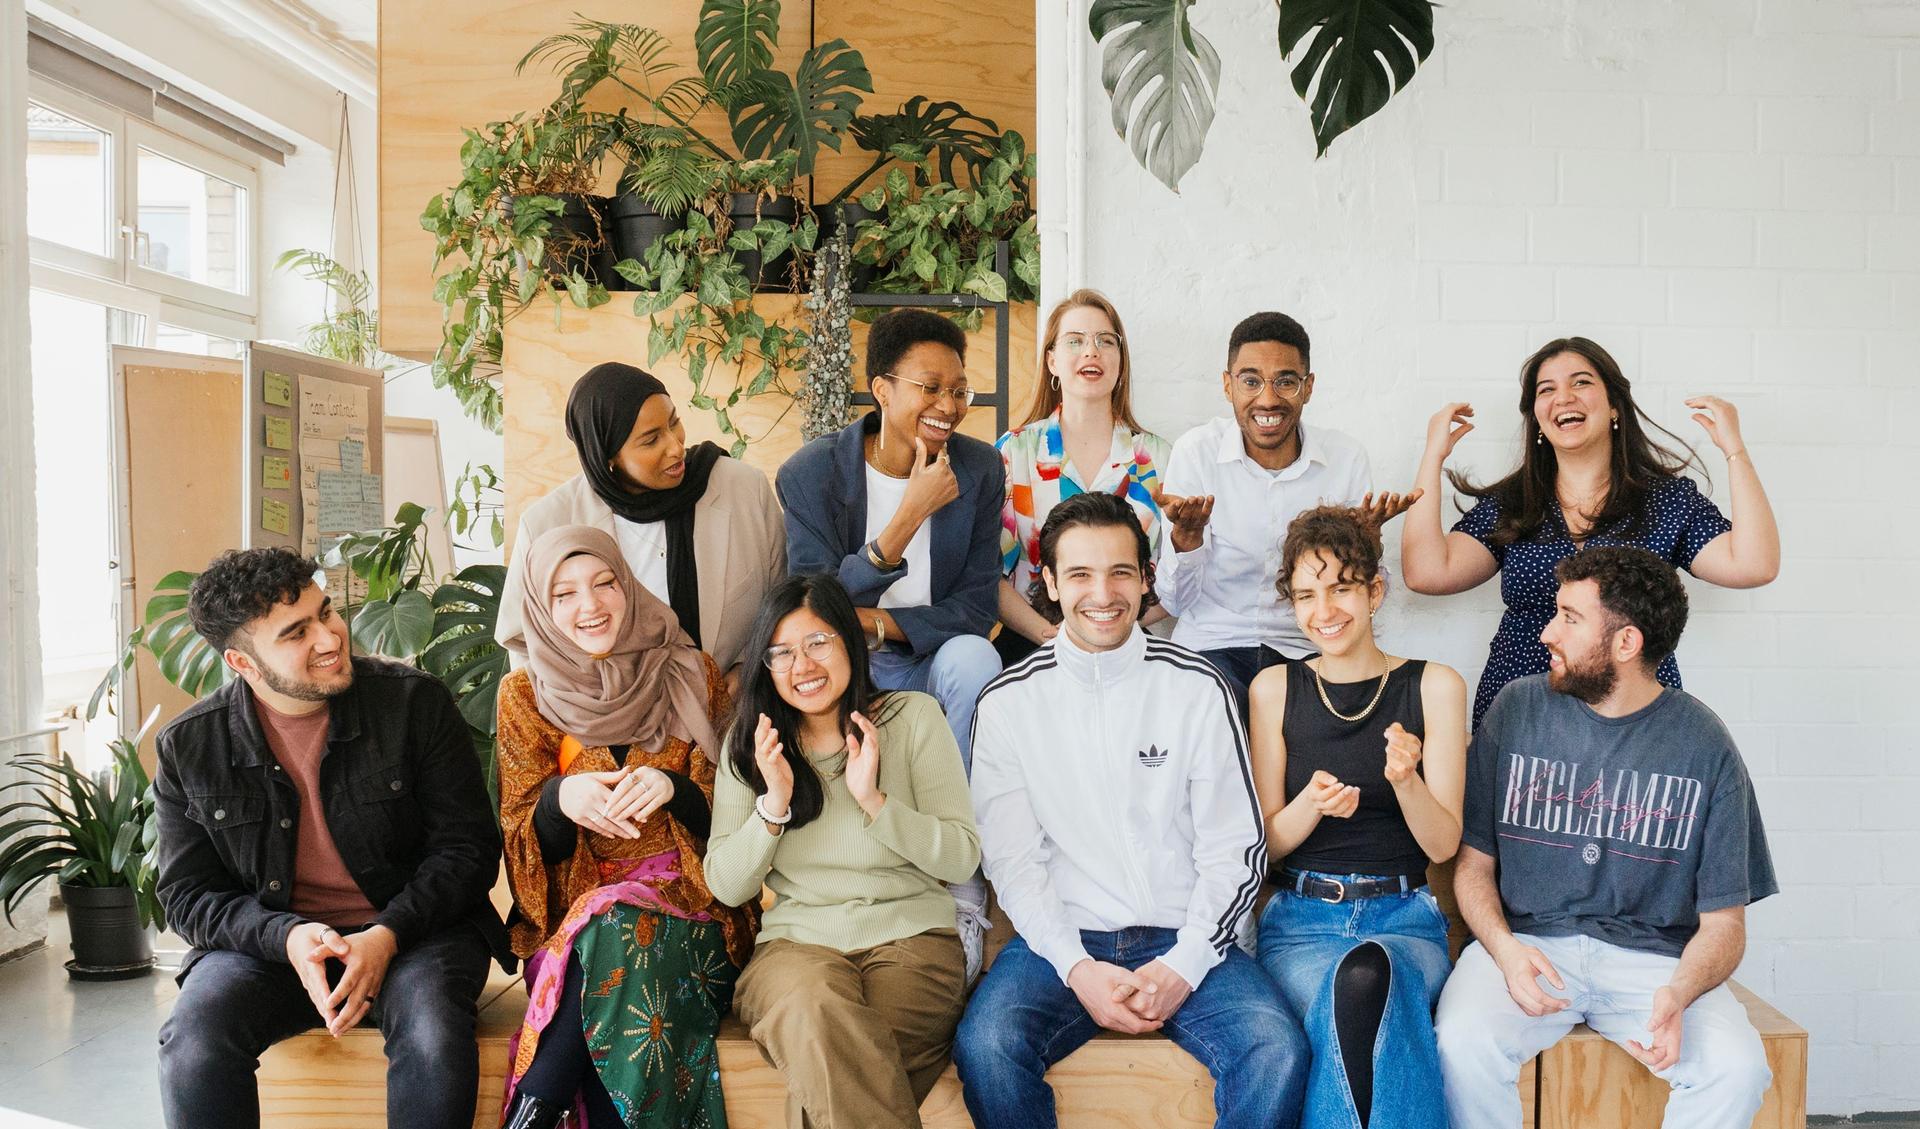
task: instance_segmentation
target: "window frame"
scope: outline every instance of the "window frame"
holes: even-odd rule
[[[41,105],[108,136],[104,190],[106,194],[103,236],[111,254],[99,255],[29,233],[29,257],[35,263],[45,263],[72,272],[124,280],[126,239],[123,230],[125,179],[121,164],[126,148],[126,114],[33,74],[29,76],[28,103]]]

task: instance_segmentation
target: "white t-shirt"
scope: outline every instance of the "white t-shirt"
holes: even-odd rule
[[[616,539],[625,559],[641,586],[663,603],[670,603],[667,558],[667,535],[662,521],[639,523],[614,515]]]
[[[921,524],[908,543],[904,554],[905,574],[886,589],[875,604],[880,608],[928,606],[931,602],[931,568],[930,561],[931,519]],[[867,495],[866,539],[869,543],[879,536],[893,518],[904,500],[909,483],[909,479],[889,477],[869,466],[865,467]]]

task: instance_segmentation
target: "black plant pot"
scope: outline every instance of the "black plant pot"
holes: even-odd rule
[[[758,220],[774,220],[791,225],[797,220],[797,209],[794,201],[786,196],[767,200],[750,193],[732,193],[729,202],[729,218],[735,230],[751,229]],[[749,283],[757,291],[792,292],[796,289],[789,276],[792,254],[790,250],[765,263],[759,250],[733,252]]]
[[[131,887],[84,887],[61,884],[60,891],[69,921],[73,959],[65,963],[71,979],[90,981],[131,979],[147,975],[155,964],[147,932],[140,922],[135,892]]]
[[[862,221],[884,219],[884,212],[875,212],[854,201],[839,205],[840,214],[847,228],[850,252],[857,235],[859,225]],[[853,293],[867,293],[879,272],[879,268],[872,264],[850,259],[849,280],[849,290]]]
[[[607,197],[576,194],[549,193],[544,194],[563,203],[563,210],[552,217],[545,245],[544,268],[551,273],[564,277],[578,270],[590,281],[612,286],[619,277],[612,267],[615,261],[608,233],[608,217],[612,200]]]
[[[676,225],[661,215],[638,194],[627,192],[612,198],[609,214],[609,224],[613,255],[616,261],[631,259],[644,262],[647,251]]]

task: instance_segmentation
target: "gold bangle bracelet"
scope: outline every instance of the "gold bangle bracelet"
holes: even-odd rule
[[[1724,457],[1730,465],[1736,458],[1747,457],[1751,466],[1751,459],[1746,448],[1742,448]]]

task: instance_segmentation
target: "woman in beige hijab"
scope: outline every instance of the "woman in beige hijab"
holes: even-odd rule
[[[755,936],[757,912],[715,903],[700,867],[710,820],[717,724],[729,705],[720,670],[690,642],[671,609],[637,583],[611,535],[588,526],[564,526],[541,535],[531,547],[523,605],[528,663],[500,683],[497,752],[507,871],[520,918],[512,930],[513,950],[527,960],[529,1011],[513,1046],[503,1123],[511,1129],[552,1129],[569,1110],[591,1129],[726,1123],[713,1037]]]

